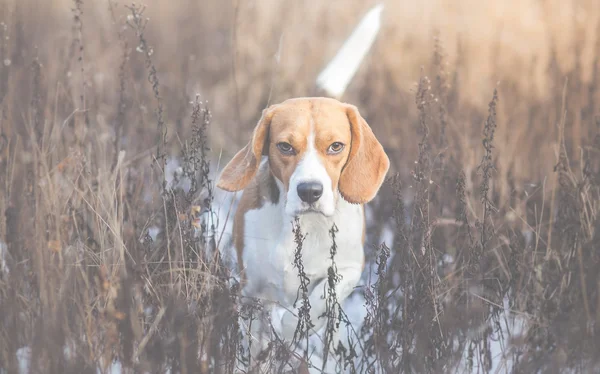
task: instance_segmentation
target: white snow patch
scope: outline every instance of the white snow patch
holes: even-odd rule
[[[18,361],[19,373],[25,374],[29,373],[29,370],[31,358],[31,348],[27,346],[26,346],[19,348],[16,353],[17,359]]]
[[[8,259],[9,255],[8,250],[6,243],[0,240],[0,274],[4,274],[7,276],[9,275],[10,271],[8,264]]]

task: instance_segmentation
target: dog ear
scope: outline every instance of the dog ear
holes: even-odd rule
[[[389,159],[382,146],[373,133],[370,127],[360,114],[357,108],[353,105],[345,104],[347,116],[351,127],[351,147],[348,159],[341,173],[339,184],[339,189],[341,194],[344,199],[351,203],[366,203],[374,198],[382,184],[390,164]]]
[[[263,110],[262,115],[255,128],[251,139],[232,159],[225,167],[221,173],[217,183],[217,187],[230,192],[238,191],[244,189],[256,174],[259,167],[262,155],[266,155],[268,151],[268,137],[270,125],[274,112],[274,105]]]

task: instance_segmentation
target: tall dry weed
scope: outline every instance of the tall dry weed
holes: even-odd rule
[[[107,372],[118,367],[127,372],[229,372],[259,362],[274,370],[288,368],[297,360],[311,361],[310,351],[294,352],[276,338],[258,358],[248,356],[246,322],[264,314],[262,301],[240,300],[240,285],[228,263],[227,207],[213,183],[214,174],[239,148],[265,104],[312,92],[315,75],[336,51],[368,4],[334,2],[317,5],[207,2],[174,4],[157,0],[146,5],[61,0],[53,2],[7,1],[0,8],[0,371],[15,372],[26,362],[30,372]],[[325,361],[348,372],[517,372],[592,371],[598,368],[600,201],[599,23],[596,2],[508,2],[485,8],[469,0],[456,2],[387,4],[382,33],[343,99],[358,105],[392,159],[392,169],[377,198],[368,205],[367,262],[362,284],[354,291],[361,301],[347,306],[335,294],[338,231],[331,227],[331,261],[328,281]],[[310,285],[302,264],[303,228],[297,227],[296,265],[301,283],[297,340],[305,343],[311,309],[306,296]],[[332,338],[338,331],[351,337],[343,347]],[[359,325],[350,316],[359,308],[365,314]],[[468,22],[455,22],[468,6]]]

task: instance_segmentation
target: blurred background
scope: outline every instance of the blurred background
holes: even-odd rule
[[[113,0],[2,0],[0,12],[0,368],[11,372],[26,362],[32,372],[106,372],[118,362],[118,369],[227,372],[237,363],[239,340],[235,332],[237,290],[226,266],[213,254],[228,245],[229,234],[221,234],[235,207],[235,198],[212,188],[216,173],[246,143],[264,107],[297,96],[323,95],[315,81],[369,9],[382,2],[381,31],[340,100],[357,105],[391,158],[391,170],[378,198],[369,205],[368,265],[361,290],[366,317],[360,336],[363,352],[354,364],[356,372],[366,372],[378,360],[377,372],[493,372],[554,372],[564,367],[585,372],[597,365],[599,300],[600,154],[599,111],[600,2],[592,0],[536,0],[483,2],[474,0],[360,1],[148,0],[143,5]]]
[[[552,120],[534,125],[528,121],[522,98],[540,104],[561,93],[567,76],[571,79],[571,90],[579,80],[586,83],[593,79],[598,29],[598,3],[594,1],[528,1],[487,3],[476,1],[384,2],[381,32],[342,99],[357,104],[388,147],[414,153],[414,90],[423,68],[433,65],[435,36],[439,35],[443,49],[448,88],[453,92],[453,104],[484,111],[496,86],[504,99],[499,104],[508,111],[499,124],[499,147],[516,147],[538,141],[540,133],[555,140]],[[372,1],[354,2],[338,1],[304,4],[292,1],[153,1],[146,2],[144,17],[150,19],[144,35],[153,50],[152,61],[158,73],[168,128],[181,129],[190,99],[197,95],[209,102],[216,123],[211,128],[211,141],[215,150],[223,150],[226,159],[246,139],[264,107],[292,96],[303,96],[315,93],[315,80],[368,9],[377,3]],[[72,1],[14,2],[6,0],[3,5],[4,22],[3,59],[13,62],[3,66],[4,83],[10,71],[16,83],[18,67],[37,57],[44,68],[44,80],[55,85],[46,100],[77,102],[84,78],[87,89],[86,105],[99,123],[111,121],[103,106],[116,105],[122,49],[119,45],[119,32],[133,49],[126,67],[130,80],[127,107],[145,107],[151,119],[151,103],[141,102],[140,95],[151,93],[150,87],[138,78],[145,75],[142,53],[135,53],[135,33],[126,29],[127,3],[114,2],[112,14],[107,2],[86,2],[82,7],[82,39],[84,46],[84,76],[76,59],[78,53],[74,44],[79,32],[73,25]],[[538,158],[542,160],[551,156],[550,150],[535,148]],[[27,85],[11,83],[9,90],[25,90]],[[466,125],[456,118],[450,130]],[[539,179],[540,167],[527,170]],[[67,82],[74,87],[70,92],[62,88]],[[127,122],[138,123],[142,119],[127,118]],[[425,68],[431,79],[435,72]],[[555,73],[565,78],[556,80]]]

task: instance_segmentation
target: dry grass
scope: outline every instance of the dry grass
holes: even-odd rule
[[[40,2],[8,0],[0,3],[0,350],[0,372],[17,372],[17,354],[31,353],[30,372],[108,372],[117,359],[130,372],[232,372],[244,356],[237,316],[256,311],[238,310],[238,286],[217,250],[228,243],[227,234],[196,219],[229,210],[230,200],[213,189],[215,165],[223,165],[246,140],[264,106],[290,97],[316,94],[315,78],[372,2],[357,2],[233,1],[148,1],[146,7],[109,1],[60,0]],[[367,316],[360,331],[360,358],[349,364],[353,352],[336,352],[352,372],[438,372],[473,371],[556,372],[566,368],[585,373],[598,367],[600,308],[600,73],[600,4],[596,1],[512,1],[489,3],[472,0],[386,3],[381,35],[342,100],[357,104],[393,160],[389,179],[370,208],[367,254],[373,265],[362,289]],[[182,167],[174,178],[165,161],[178,156]],[[332,314],[345,319],[342,309]]]

